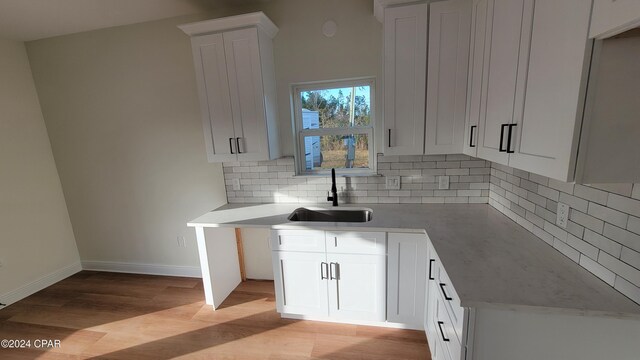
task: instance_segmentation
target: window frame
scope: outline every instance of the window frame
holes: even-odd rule
[[[302,176],[309,175],[330,175],[331,169],[313,170],[306,170],[306,158],[304,152],[304,137],[309,136],[365,134],[368,136],[368,148],[369,168],[336,168],[336,174],[344,176],[369,176],[376,173],[375,154],[375,77],[358,78],[335,80],[301,83],[292,85],[292,123],[294,143],[294,152],[296,175]],[[346,128],[303,129],[303,121],[301,93],[305,91],[333,89],[338,88],[359,87],[361,86],[369,86],[370,92],[369,96],[370,102],[370,124],[367,126],[361,126]]]

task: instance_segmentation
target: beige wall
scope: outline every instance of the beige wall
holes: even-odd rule
[[[262,10],[280,27],[274,43],[282,154],[293,155],[290,106],[291,83],[368,76],[380,77],[381,25],[373,18],[370,0],[276,0],[242,7],[220,9],[215,12],[95,31],[35,41],[27,44],[29,56],[82,260],[88,260],[198,266],[193,231],[185,227],[186,221],[224,203],[226,198],[220,164],[207,164],[189,39],[175,26],[183,23]],[[336,37],[326,39],[321,33],[321,24],[328,19],[334,19],[339,27]],[[177,247],[176,236],[187,236],[187,249]]]
[[[94,31],[28,43],[27,47],[32,68],[82,260],[185,266],[199,266],[194,231],[186,227],[186,222],[226,202],[221,165],[207,163],[189,42],[175,26],[176,21],[161,21],[151,23]],[[177,236],[187,237],[187,248],[178,247]]]
[[[79,258],[68,213],[33,81],[24,45],[20,42],[0,40],[0,224],[0,261],[4,264],[0,269],[0,302],[4,295],[41,278],[78,263]]]

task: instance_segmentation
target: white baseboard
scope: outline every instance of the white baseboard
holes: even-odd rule
[[[76,262],[66,267],[59,269],[32,282],[24,285],[7,293],[0,295],[0,302],[9,305],[27,297],[66,278],[82,270],[81,262]]]
[[[410,324],[387,322],[370,321],[358,320],[349,320],[333,319],[329,317],[315,316],[310,316],[297,314],[281,313],[281,317],[290,319],[303,320],[326,322],[339,323],[372,326],[391,328],[417,330],[424,331],[424,327]]]
[[[180,266],[168,265],[148,264],[132,263],[116,262],[94,261],[82,261],[82,270],[89,270],[126,273],[142,274],[157,275],[201,278],[201,268],[192,266]]]

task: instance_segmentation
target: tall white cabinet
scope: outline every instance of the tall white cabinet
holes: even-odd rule
[[[582,120],[592,43],[588,37],[592,1],[576,0],[548,1],[533,0],[473,0],[473,21],[467,109],[468,110],[464,153],[564,181],[573,181],[579,133]]]
[[[384,9],[384,155],[418,155],[424,152],[426,81],[428,7],[426,3],[420,3]]]
[[[200,101],[207,155],[209,162],[234,161],[252,161],[273,159],[279,156],[275,79],[272,40],[279,29],[261,12],[181,25],[180,29],[191,36],[195,71]]]
[[[471,8],[469,0],[449,0],[430,4],[429,23],[429,32],[426,118],[425,154],[441,154],[460,153],[462,149],[466,109],[467,85],[467,73],[469,53],[469,43],[471,20]]]

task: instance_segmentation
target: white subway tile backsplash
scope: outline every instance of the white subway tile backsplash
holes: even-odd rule
[[[640,302],[640,184],[611,184],[583,185],[566,183],[535,174],[492,163],[490,169],[489,204],[509,217],[554,248],[603,280],[636,302]],[[558,201],[570,206],[570,214],[566,229],[555,226]]]
[[[599,254],[598,261],[599,263],[615,273],[619,276],[622,277],[636,286],[640,286],[640,270],[637,269],[617,259],[606,253],[602,252]]]
[[[623,213],[601,205],[592,202],[589,205],[588,210],[588,214],[592,216],[602,220],[618,226],[625,227],[627,223],[628,219],[628,215]]]
[[[615,289],[616,289],[637,303],[640,303],[640,287],[636,286],[622,278],[623,277],[618,276],[615,281]]]
[[[604,191],[592,188],[587,186],[581,185],[576,184],[574,190],[574,195],[584,199],[604,205],[606,204],[608,197],[608,193]]]
[[[616,274],[595,261],[588,257],[581,255],[579,264],[592,273],[610,285],[614,286],[616,278]]]
[[[607,206],[614,209],[636,216],[640,216],[640,200],[631,199],[631,198],[614,194],[610,194],[608,199]]]
[[[628,222],[627,226],[627,230],[631,231],[637,234],[640,234],[640,218],[632,216],[630,216]]]
[[[620,255],[622,247],[620,244],[607,238],[588,229],[585,229],[584,240],[594,246],[618,258]]]
[[[594,231],[601,234],[604,228],[604,223],[603,221],[579,211],[575,209],[571,209],[569,219],[576,223]]]
[[[640,251],[640,235],[630,232],[610,224],[605,224],[604,231],[604,236],[612,239],[619,243],[637,251]]]
[[[340,177],[336,179],[340,202],[347,203],[424,203],[438,202],[487,203],[489,194],[489,179],[484,176],[490,173],[491,163],[464,155],[377,156],[378,171],[380,175],[401,175],[401,189],[388,191],[384,182],[384,176]],[[249,162],[228,162],[223,164],[228,201],[232,203],[284,202],[305,203],[326,203],[326,192],[331,189],[329,177],[294,176],[294,159],[289,157],[271,161]],[[437,177],[441,175],[450,175],[450,190],[434,196],[434,190],[438,190]],[[233,191],[233,179],[239,179],[241,190]]]

